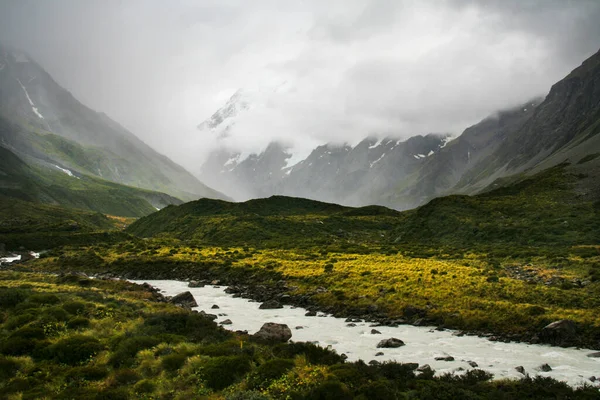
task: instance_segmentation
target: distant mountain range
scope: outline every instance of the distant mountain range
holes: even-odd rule
[[[298,161],[282,143],[273,142],[261,153],[243,157],[239,151],[232,151],[224,147],[212,153],[201,168],[199,175],[201,180],[239,200],[276,195],[298,196],[353,206],[376,204],[399,209],[415,208],[436,197],[452,194],[475,194],[503,184],[505,178],[522,174],[529,175],[567,161],[572,163],[600,153],[600,52],[594,55],[552,87],[548,95],[497,113],[468,128],[455,139],[446,134],[431,134],[415,136],[406,140],[366,138],[356,146],[328,144],[315,148],[307,158]],[[227,137],[240,114],[252,112],[253,106],[242,92],[236,92],[226,104],[198,127],[204,133]]]
[[[4,155],[0,176],[0,194],[53,204],[77,206],[103,212],[115,211],[129,215],[142,215],[169,204],[175,204],[204,197],[225,199],[227,197],[205,185],[179,165],[157,152],[103,113],[96,112],[83,105],[66,90],[56,83],[44,69],[23,52],[0,45],[0,149]],[[91,194],[111,194],[113,200],[122,203],[122,207],[116,209],[98,206]],[[66,176],[70,181],[68,185],[63,181]],[[83,201],[72,201],[78,198]]]

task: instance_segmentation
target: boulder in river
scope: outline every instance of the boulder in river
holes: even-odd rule
[[[538,367],[540,371],[544,372],[548,372],[552,371],[552,368],[548,365],[550,364],[544,363],[546,364],[543,364]]]
[[[449,356],[445,356],[435,357],[436,362],[437,361],[445,361],[450,362],[455,360],[454,357],[447,355]]]
[[[389,338],[387,339],[382,340],[377,344],[377,348],[397,348],[405,345],[405,344],[402,340],[395,338]]]
[[[292,332],[288,325],[268,322],[261,327],[259,331],[255,333],[252,337],[260,341],[269,342],[287,342],[292,336]]]
[[[260,305],[259,308],[260,309],[279,309],[284,307],[278,302],[279,301],[274,300],[268,300]]]
[[[564,319],[553,322],[544,327],[539,334],[540,341],[554,345],[567,345],[575,339],[576,333],[576,328],[574,322],[569,320]]]
[[[526,375],[525,370],[523,366],[519,366],[515,367],[515,370],[520,373],[524,375]]]
[[[373,334],[381,334],[381,332],[375,329],[372,329],[370,333]]]
[[[190,308],[197,307],[198,305],[195,300],[192,294],[188,291],[181,293],[173,297],[169,300],[170,303],[175,304],[181,306],[185,308]]]
[[[594,358],[600,358],[600,352],[593,352],[595,353],[591,353],[587,355],[587,357]]]
[[[233,322],[229,319],[227,319],[218,323],[221,325],[231,325],[232,323]]]
[[[188,287],[193,288],[201,288],[205,286],[205,284],[201,282],[197,281],[191,281],[188,283]]]
[[[214,304],[211,306],[211,309],[220,309],[220,307],[218,305]]]
[[[306,317],[310,317],[315,316],[317,315],[316,311],[307,311],[305,314]]]

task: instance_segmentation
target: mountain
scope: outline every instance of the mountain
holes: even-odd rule
[[[503,187],[473,196],[455,195],[437,198],[416,209],[401,212],[378,206],[354,208],[294,197],[276,196],[239,203],[203,199],[178,206],[170,206],[136,221],[127,228],[126,232],[140,237],[169,236],[182,240],[190,240],[198,243],[222,246],[239,246],[246,245],[259,247],[292,248],[310,246],[336,246],[391,245],[409,251],[414,248],[422,248],[463,252],[477,248],[484,253],[492,252],[506,258],[506,253],[538,246],[537,252],[553,251],[555,245],[564,250],[574,245],[595,245],[600,239],[600,192],[582,196],[582,190],[586,185],[586,175],[571,170],[566,163],[545,170],[532,176],[523,176]],[[600,156],[588,162],[600,167]]]
[[[104,114],[93,111],[75,99],[73,95],[56,83],[44,69],[23,52],[4,46],[0,46],[0,144],[27,162],[65,169],[81,174],[98,177],[113,182],[167,193],[184,200],[190,200],[202,197],[227,198],[221,194],[203,184],[183,168],[152,149],[131,133]]]
[[[122,185],[49,164],[32,163],[28,164],[8,149],[0,146],[0,195],[35,203],[41,203],[94,211],[106,214],[131,217],[137,217],[149,214],[168,205],[175,204],[182,204],[181,200],[164,193]]]
[[[274,142],[260,154],[253,154],[242,160],[240,153],[222,148],[211,155],[202,168],[201,178],[219,185],[220,189],[239,199],[268,196],[275,194],[298,196],[356,206],[371,204],[377,204],[399,209],[415,208],[437,197],[452,194],[477,194],[521,178],[522,173],[528,176],[568,161],[572,168],[581,160],[600,153],[600,51],[552,87],[546,98],[536,98],[514,107],[500,111],[465,129],[463,133],[451,141],[448,135],[432,134],[412,137],[406,140],[366,138],[356,146],[327,144],[315,148],[307,158],[298,162],[287,148]],[[232,129],[239,114],[251,112],[253,106],[246,97],[235,94],[226,105],[202,125],[219,132]],[[595,182],[600,181],[600,176],[593,167],[586,185],[591,190],[599,190]]]

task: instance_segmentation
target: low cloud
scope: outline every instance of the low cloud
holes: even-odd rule
[[[226,142],[245,151],[258,151],[272,140],[281,140],[302,149],[322,142],[355,142],[370,134],[403,137],[432,132],[460,133],[465,127],[496,111],[547,93],[551,85],[600,48],[600,2],[594,0],[564,1],[553,0],[459,1],[271,1],[99,1],[58,0],[50,2],[0,0],[0,39],[24,49],[49,70],[56,80],[93,108],[106,112],[154,147],[196,172],[207,152],[219,144],[217,138],[194,128],[220,107],[238,88],[244,88],[255,104],[251,111],[240,117]]]

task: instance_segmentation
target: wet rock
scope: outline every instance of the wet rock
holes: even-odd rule
[[[540,332],[539,337],[540,341],[554,345],[565,345],[571,343],[575,338],[576,332],[576,328],[574,322],[569,320],[560,320],[551,323],[544,327]]]
[[[218,285],[220,284],[220,280],[216,279],[218,280],[212,280],[210,284],[213,285]]]
[[[181,293],[173,297],[169,300],[170,303],[178,305],[182,307],[187,308],[197,307],[198,305],[195,300],[192,294],[188,291]]]
[[[597,378],[595,376],[591,376],[590,378],[589,376],[589,380],[592,382],[596,382]]]
[[[317,315],[316,311],[307,311],[305,314],[306,317],[310,317],[315,316]]]
[[[595,353],[591,353],[587,355],[587,357],[594,358],[600,358],[600,352],[593,352]]]
[[[543,372],[548,372],[552,371],[552,368],[546,363],[539,366],[538,369]]]
[[[191,281],[188,283],[188,287],[193,288],[201,288],[205,286],[205,284],[199,281]]]
[[[233,322],[229,319],[227,319],[218,323],[221,325],[231,325],[232,323]]]
[[[423,373],[432,373],[433,371],[429,364],[425,364],[421,366],[420,365],[417,369],[416,367],[416,371]]]
[[[526,375],[525,370],[523,366],[519,366],[515,367],[515,370],[520,373],[524,375]]]
[[[381,363],[379,361],[375,360],[372,360],[367,364],[375,366],[376,365],[380,365]]]
[[[304,327],[302,326],[296,326],[295,329],[298,330],[304,329]]]
[[[266,301],[259,306],[259,309],[279,309],[284,307],[277,301],[275,300],[269,300],[267,301]]]
[[[286,342],[292,337],[292,333],[290,329],[287,325],[269,322],[264,324],[259,331],[255,333],[252,337],[261,341],[270,342]]]
[[[381,332],[375,329],[372,329],[370,333],[373,334],[381,334]]]
[[[385,354],[382,352],[378,352],[374,355],[377,356],[382,356]]]
[[[438,361],[445,361],[450,362],[455,360],[454,357],[450,356],[441,356],[439,357],[435,357],[435,360]]]
[[[413,322],[413,325],[416,326],[425,326],[427,324],[424,318],[419,318]]]
[[[221,308],[217,305],[215,304],[211,306],[211,309],[219,309]]]
[[[355,323],[350,323],[345,325],[348,327],[355,327],[358,325]]]
[[[204,310],[200,311],[200,314],[209,319],[213,320],[213,321],[217,319],[218,317],[217,315],[213,314],[207,314]]]
[[[473,368],[478,368],[478,364],[476,362],[472,361],[468,361],[467,363]]]
[[[405,363],[403,364],[411,370],[414,371],[418,369],[419,368],[419,364],[417,363]]]
[[[397,348],[405,345],[405,344],[402,340],[395,338],[388,338],[390,339],[385,339],[380,341],[377,345],[377,348]]]

